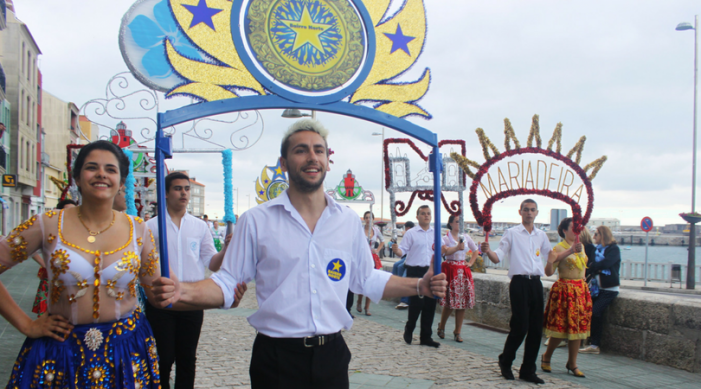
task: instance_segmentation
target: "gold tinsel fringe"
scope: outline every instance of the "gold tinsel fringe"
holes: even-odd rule
[[[592,181],[595,177],[598,172],[606,161],[607,160],[607,156],[603,156],[598,159],[586,165],[583,169],[585,173],[591,168],[593,168],[592,172],[588,177],[589,181]]]
[[[539,120],[539,115],[535,114],[532,119],[532,124],[529,135],[527,143],[527,147],[532,147],[533,142],[534,138],[536,142],[536,147],[541,148],[542,142],[540,135]]]
[[[562,126],[562,122],[558,123],[550,140],[548,144],[547,150],[552,151],[553,144],[555,143],[556,145],[556,151],[557,153],[561,153],[561,146]]]
[[[489,155],[489,150],[490,148],[495,156],[500,154],[499,150],[491,142],[487,136],[482,128],[476,128],[476,132],[478,135],[485,159],[488,160],[492,158]]]
[[[476,162],[466,158],[460,154],[453,151],[450,155],[452,159],[456,161],[461,168],[471,179],[475,179],[475,173],[471,171],[470,166],[475,168],[479,168],[481,166]]]
[[[586,141],[586,136],[582,136],[572,149],[568,152],[567,157],[568,158],[572,159],[572,155],[576,152],[576,158],[574,162],[579,165],[581,160],[581,156],[585,141]]]
[[[505,136],[505,147],[507,151],[511,150],[510,144],[512,140],[516,149],[520,149],[521,147],[519,142],[516,136],[513,128],[508,118],[504,118],[505,130],[504,129]]]

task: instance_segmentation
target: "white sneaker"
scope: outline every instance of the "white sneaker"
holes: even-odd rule
[[[403,302],[401,302],[394,308],[397,309],[406,309],[410,306],[409,305]]]
[[[579,353],[586,354],[593,354],[597,355],[600,354],[600,349],[599,347],[591,346],[591,345],[587,347],[579,350]]]

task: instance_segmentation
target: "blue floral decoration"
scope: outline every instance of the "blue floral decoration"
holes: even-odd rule
[[[193,59],[204,59],[203,55],[190,42],[179,28],[169,8],[168,1],[164,0],[154,6],[153,11],[154,19],[141,15],[136,16],[128,26],[135,43],[140,47],[149,51],[141,58],[142,65],[150,77],[165,79],[175,74],[167,59],[164,41],[168,38],[179,53]]]

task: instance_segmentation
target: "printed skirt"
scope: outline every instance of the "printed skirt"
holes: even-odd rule
[[[452,309],[472,309],[475,304],[475,297],[473,277],[470,269],[467,265],[465,261],[449,261],[442,262],[441,268],[442,272],[446,274],[446,280],[449,282],[446,293],[446,297],[440,300],[440,305]]]
[[[143,313],[138,309],[128,317],[117,321],[104,323],[77,325],[65,341],[60,342],[48,337],[25,340],[13,368],[7,389],[52,388],[88,389],[106,388],[153,389],[160,388],[159,366],[156,345],[151,329]]]
[[[591,327],[592,307],[592,302],[589,289],[585,281],[581,280],[558,279],[551,288],[548,300],[545,308],[544,321],[544,330],[546,336],[556,338],[574,340],[581,339],[585,339],[589,336]]]

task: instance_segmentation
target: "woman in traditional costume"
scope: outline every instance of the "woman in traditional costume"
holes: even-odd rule
[[[109,141],[96,141],[82,148],[74,163],[73,176],[82,196],[82,204],[78,207],[37,215],[19,226],[4,240],[0,241],[0,274],[26,259],[28,254],[41,249],[46,260],[49,282],[48,313],[35,320],[26,315],[10,296],[4,285],[0,284],[0,314],[27,337],[14,365],[7,388],[159,388],[160,383],[156,345],[150,327],[143,314],[136,306],[136,284],[139,279],[151,299],[150,284],[160,274],[158,257],[152,235],[142,220],[112,210],[113,200],[128,175],[129,161],[120,148]]]
[[[555,246],[549,256],[545,271],[546,276],[552,276],[557,268],[560,277],[551,287],[548,301],[545,308],[544,323],[545,334],[550,338],[546,351],[542,356],[541,367],[544,372],[551,372],[550,360],[555,350],[563,339],[568,339],[568,360],[566,364],[566,369],[577,377],[585,377],[584,373],[577,368],[577,356],[581,341],[587,338],[590,332],[592,309],[592,302],[589,289],[584,279],[585,275],[587,259],[581,243],[575,242],[577,236],[573,229],[572,218],[564,218],[558,228],[558,234],[565,239]]]
[[[478,255],[478,247],[467,234],[459,235],[459,215],[450,215],[448,223],[449,230],[442,240],[442,251],[445,255],[446,260],[441,266],[442,272],[446,274],[448,285],[446,296],[440,300],[440,304],[443,308],[437,334],[441,339],[445,339],[445,326],[451,313],[454,309],[456,321],[454,335],[454,341],[459,342],[464,342],[460,334],[466,309],[472,309],[475,304],[474,282],[470,268],[474,263]],[[470,256],[469,262],[465,262],[468,255]]]
[[[374,215],[370,211],[366,211],[363,216],[365,224],[364,231],[371,249],[375,269],[382,269],[382,264],[378,254],[384,247],[384,240],[378,227],[372,225],[372,220],[374,220]],[[358,312],[362,312],[362,305],[363,295],[358,295],[357,306],[356,308]],[[365,313],[367,316],[371,316],[369,311],[371,300],[366,297],[365,309]]]

